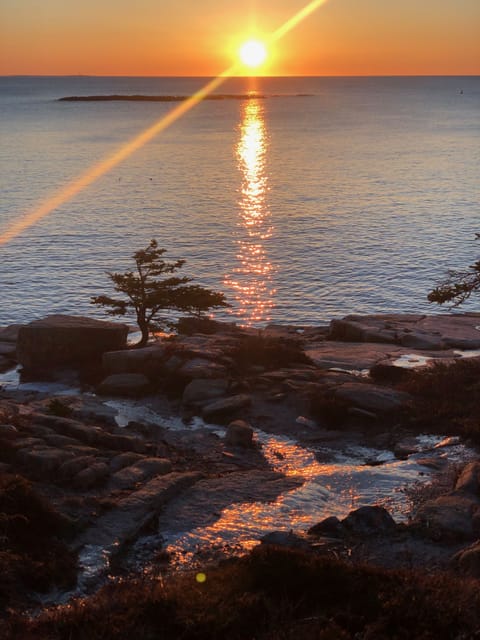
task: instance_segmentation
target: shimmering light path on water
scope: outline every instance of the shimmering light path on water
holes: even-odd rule
[[[233,290],[237,302],[235,314],[242,323],[248,325],[256,325],[270,320],[270,312],[274,305],[274,289],[272,283],[272,265],[265,242],[272,237],[273,227],[267,199],[268,191],[268,177],[266,163],[268,141],[264,115],[264,106],[260,100],[250,100],[243,103],[240,130],[240,138],[236,147],[239,169],[242,179],[239,201],[239,218],[236,241],[238,248],[237,258],[239,263],[232,276],[226,275],[225,285]]]
[[[0,245],[5,244],[48,215],[54,210],[67,202],[93,183],[178,120],[222,84],[227,79],[240,72],[240,64],[236,63],[206,84],[193,95],[174,108],[166,115],[109,155],[103,160],[95,164],[78,177],[70,181],[37,207],[9,226],[0,236]],[[328,0],[312,0],[266,39],[270,42],[275,42],[284,36]]]

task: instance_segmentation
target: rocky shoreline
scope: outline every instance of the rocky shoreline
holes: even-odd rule
[[[126,326],[61,316],[0,330],[0,370],[7,371],[19,363],[23,368],[22,379],[45,380],[78,385],[83,392],[74,394],[29,390],[27,385],[6,384],[0,391],[0,472],[4,477],[21,476],[72,526],[68,547],[74,555],[94,545],[103,549],[104,569],[82,577],[81,593],[93,592],[108,575],[122,574],[128,566],[128,551],[139,538],[158,528],[159,516],[172,514],[183,499],[183,518],[192,504],[200,505],[206,522],[214,521],[228,503],[269,502],[306,481],[301,475],[286,475],[273,468],[255,434],[259,431],[292,437],[301,443],[325,443],[340,447],[347,439],[388,449],[398,458],[407,459],[417,452],[414,438],[425,425],[417,420],[418,399],[407,384],[416,367],[432,368],[432,362],[453,363],[468,356],[472,365],[480,361],[480,313],[432,316],[404,315],[348,316],[325,327],[295,327],[271,326],[261,331],[212,322],[190,328],[189,334],[161,339],[142,349],[125,349]],[[361,507],[345,518],[327,517],[306,532],[272,531],[263,543],[295,547],[388,567],[416,567],[447,570],[480,579],[480,463],[475,458],[459,469],[445,468],[440,458],[426,455],[424,468],[441,470],[440,481],[419,495],[410,522],[397,524],[382,506]],[[165,417],[163,426],[143,418],[119,427],[110,400],[126,398]],[[222,428],[223,437],[210,428],[191,429],[188,424],[199,419]],[[169,558],[158,550],[156,559],[167,572]],[[26,607],[40,601],[31,591],[22,604]],[[174,416],[180,426],[170,430],[168,422]],[[380,460],[365,460],[365,464],[381,464]]]

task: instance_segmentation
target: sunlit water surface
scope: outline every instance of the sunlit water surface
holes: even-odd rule
[[[29,320],[54,312],[103,315],[89,303],[90,296],[110,292],[106,271],[124,271],[132,253],[156,237],[171,258],[187,258],[185,270],[202,284],[225,292],[232,305],[231,317],[245,323],[262,325],[270,320],[303,324],[320,322],[351,312],[430,311],[425,295],[447,269],[466,266],[476,259],[480,173],[480,78],[310,78],[231,80],[217,91],[237,95],[256,90],[265,97],[249,100],[220,100],[203,102],[109,173],[8,244],[0,247],[2,304],[0,310],[0,325]],[[108,93],[190,95],[204,80],[183,78],[10,78],[0,78],[0,127],[2,131],[0,186],[2,197],[0,231],[103,157],[169,112],[176,104],[157,102],[57,102],[57,97]]]

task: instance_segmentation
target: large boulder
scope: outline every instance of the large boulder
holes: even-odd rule
[[[335,396],[342,399],[352,406],[368,411],[378,413],[386,413],[406,407],[411,400],[411,396],[407,393],[376,385],[358,382],[351,382],[349,383],[344,383],[335,390]]]
[[[453,567],[468,576],[478,579],[480,578],[480,542],[476,541],[470,546],[458,552],[452,559],[452,563]]]
[[[185,387],[182,398],[183,405],[201,406],[208,404],[226,394],[228,390],[228,381],[225,379],[194,379]]]
[[[413,523],[422,528],[434,539],[447,541],[468,540],[478,538],[480,531],[480,501],[467,495],[457,495],[449,494],[433,499],[421,505],[416,514]]]
[[[212,420],[221,422],[231,415],[247,407],[251,404],[251,396],[244,394],[238,394],[222,399],[218,400],[207,405],[202,409],[202,417],[207,420]]]
[[[113,374],[104,379],[97,388],[98,395],[109,395],[118,396],[137,397],[145,395],[151,390],[151,385],[149,380],[145,375],[138,373],[125,373],[121,374]]]
[[[123,349],[119,351],[113,351],[104,353],[102,359],[103,370],[108,374],[141,373],[147,376],[156,376],[162,373],[165,361],[165,348],[157,343],[143,348]]]
[[[101,321],[83,317],[59,315],[53,315],[20,327],[18,334],[17,349],[17,360],[26,370],[42,370],[80,365],[99,360],[104,352],[125,348],[128,331],[128,326],[121,324]]]

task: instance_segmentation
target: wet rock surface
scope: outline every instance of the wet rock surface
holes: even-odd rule
[[[103,355],[103,382],[86,388],[106,394],[102,401],[94,395],[60,395],[22,390],[0,392],[0,472],[23,474],[64,514],[76,522],[75,549],[99,545],[111,556],[126,557],[132,544],[148,532],[162,533],[213,525],[230,505],[270,502],[304,484],[307,478],[274,470],[272,460],[266,458],[257,434],[283,434],[305,444],[316,443],[318,462],[322,462],[322,443],[341,450],[347,444],[378,446],[389,450],[393,459],[406,460],[423,454],[425,470],[442,471],[445,465],[438,451],[420,451],[409,421],[411,397],[397,386],[409,373],[409,366],[459,358],[454,349],[480,347],[479,314],[460,314],[453,316],[350,316],[325,328],[268,327],[260,337],[257,332],[217,324],[215,332],[163,340],[138,350],[119,349],[117,344]],[[328,517],[312,528],[307,541],[303,532],[276,532],[263,541],[272,544],[309,546],[319,552],[344,554],[389,566],[406,566],[409,562],[422,566],[448,567],[476,576],[478,572],[478,550],[473,543],[480,534],[480,463],[466,466],[450,488],[421,502],[408,524],[397,525],[382,507],[373,505],[355,510],[345,518]],[[138,401],[165,413],[165,426],[144,421],[129,422],[124,429],[117,427],[108,398],[132,398],[147,392],[152,395]],[[0,369],[17,361],[16,336],[22,329],[10,328],[0,332]],[[385,459],[365,455],[364,466],[383,466]],[[200,416],[210,425],[195,430],[188,425]],[[181,427],[169,428],[167,415],[183,421]],[[281,449],[271,454],[280,469],[283,453]],[[214,425],[227,426],[221,438]],[[405,369],[395,363],[403,359],[409,362]],[[63,341],[58,338],[59,353],[64,354]],[[376,366],[375,378],[367,372]]]

